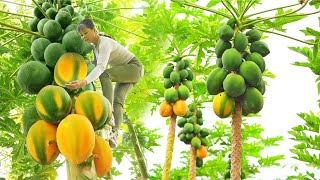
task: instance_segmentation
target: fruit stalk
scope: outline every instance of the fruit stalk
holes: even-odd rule
[[[172,160],[172,156],[174,147],[175,134],[176,120],[177,117],[174,113],[171,117],[169,127],[167,142],[166,151],[165,161],[163,169],[162,180],[169,180],[170,178],[170,172]]]
[[[241,116],[242,112],[241,105],[238,99],[236,99],[235,102],[235,110],[233,114],[232,115],[232,137],[231,156],[231,167],[230,172],[231,176],[231,180],[240,180],[241,178],[241,161],[242,141],[241,122],[242,121]]]
[[[92,160],[88,161],[90,162],[86,162],[79,165],[73,164],[68,161],[66,161],[67,167],[67,174],[68,180],[79,180],[77,179],[86,180],[93,180],[97,179],[96,172],[94,166],[94,161]]]
[[[191,145],[190,148],[190,166],[189,171],[188,180],[195,180],[196,176],[196,151],[195,147]]]

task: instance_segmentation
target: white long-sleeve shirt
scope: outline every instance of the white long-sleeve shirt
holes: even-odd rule
[[[99,36],[99,38],[97,46],[93,45],[93,49],[94,57],[95,55],[97,61],[97,65],[95,67],[88,75],[85,79],[88,85],[90,83],[99,77],[105,70],[107,64],[111,65],[112,66],[117,66],[125,64],[127,64],[134,56],[132,53],[120,44],[114,40],[108,37],[103,36]]]

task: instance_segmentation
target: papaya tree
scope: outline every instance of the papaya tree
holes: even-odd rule
[[[2,73],[1,97],[7,97],[1,103],[1,120],[3,120],[1,126],[3,138],[1,140],[1,147],[5,149],[6,155],[6,159],[11,158],[10,176],[15,177],[32,177],[36,178],[49,177],[55,178],[57,176],[56,169],[64,162],[54,161],[52,164],[45,167],[37,165],[31,158],[26,149],[25,143],[26,139],[20,131],[20,119],[25,109],[36,101],[35,93],[38,93],[41,88],[36,86],[35,79],[25,80],[26,76],[21,69],[27,69],[25,65],[29,63],[36,63],[36,66],[30,65],[30,67],[38,67],[46,70],[41,72],[47,74],[44,76],[37,76],[38,81],[42,81],[43,85],[47,85],[47,81],[51,80],[46,67],[51,73],[57,59],[51,60],[54,55],[65,53],[63,47],[47,41],[54,41],[58,36],[60,31],[59,27],[66,29],[63,35],[67,34],[67,29],[72,30],[76,28],[76,23],[70,28],[67,27],[71,14],[75,13],[74,17],[70,20],[77,22],[85,17],[94,17],[95,12],[91,12],[94,3],[99,8],[100,12],[112,10],[122,14],[119,9],[124,9],[131,10],[128,1],[115,3],[111,3],[104,7],[102,3],[98,1],[85,3],[76,1],[73,5],[71,1],[32,1],[32,4],[27,4],[23,0],[18,2],[8,2],[6,3],[17,5],[18,13],[11,13],[5,4],[1,4],[3,11],[1,11],[2,18],[1,29],[1,49],[1,67]],[[109,13],[104,16],[97,17],[97,26],[109,20],[111,27],[100,28],[110,34],[120,29],[125,33],[117,33],[120,42],[125,43],[124,39],[133,39],[139,41],[144,37],[122,27],[124,23],[129,28],[127,21],[122,20],[129,19],[136,23],[130,27],[135,27],[143,22],[142,20],[126,17],[116,13]],[[140,125],[135,129],[133,125],[128,122],[130,138],[124,139],[128,142],[132,141],[138,147],[141,145],[148,150],[152,151],[153,146],[159,145],[154,142],[157,136],[150,133],[154,132],[147,129]],[[127,149],[122,151],[115,151],[114,155],[119,163],[122,160],[124,153],[128,151],[132,152],[133,166],[138,162],[140,168],[134,168],[134,172],[137,176],[147,177],[146,168],[140,148],[136,148],[132,151],[133,147],[127,144]],[[143,114],[143,110],[129,106],[126,109],[133,122],[139,123]],[[136,99],[132,98],[128,100],[132,104],[141,104],[141,108],[148,105],[144,102],[138,101],[143,96],[148,96],[148,92]],[[46,61],[44,48],[52,46],[56,53],[46,56],[50,61]],[[73,36],[69,40],[78,40],[78,43],[72,44],[82,44],[74,30],[69,36]],[[55,10],[61,10],[61,15],[57,18],[53,18]],[[149,143],[140,138],[147,134],[151,138]],[[69,166],[69,170],[78,171],[79,167]],[[67,51],[75,51],[80,50],[83,48],[73,49],[70,45]],[[84,65],[90,70],[90,64],[88,60]],[[141,83],[140,89],[146,89],[146,86]],[[128,5],[129,8],[121,8],[120,4],[123,5]],[[136,130],[141,132],[137,140]],[[39,45],[32,47],[34,40]],[[13,153],[9,153],[9,148],[13,148]],[[17,21],[11,22],[10,16]],[[39,24],[42,19],[48,19],[41,22],[42,28]],[[37,63],[39,60],[47,66]],[[30,167],[25,165],[30,161],[35,163],[29,163]],[[66,40],[66,47],[68,47],[68,40]],[[11,49],[15,49],[15,56]],[[19,15],[19,11],[25,12]],[[30,15],[26,15],[26,12],[30,12]],[[70,177],[74,177],[71,171]],[[137,39],[131,38],[141,36]],[[20,137],[18,142],[16,137]]]

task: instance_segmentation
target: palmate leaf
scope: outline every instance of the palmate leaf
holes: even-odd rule
[[[206,6],[206,7],[210,8],[214,6],[215,6],[221,2],[221,0],[210,0]]]

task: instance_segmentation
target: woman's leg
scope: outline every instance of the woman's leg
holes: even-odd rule
[[[115,125],[113,128],[114,130],[118,130],[119,129],[122,122],[123,116],[123,110],[125,102],[125,100],[130,91],[133,87],[133,84],[131,83],[116,83],[114,91],[114,100],[113,105],[114,111]]]

